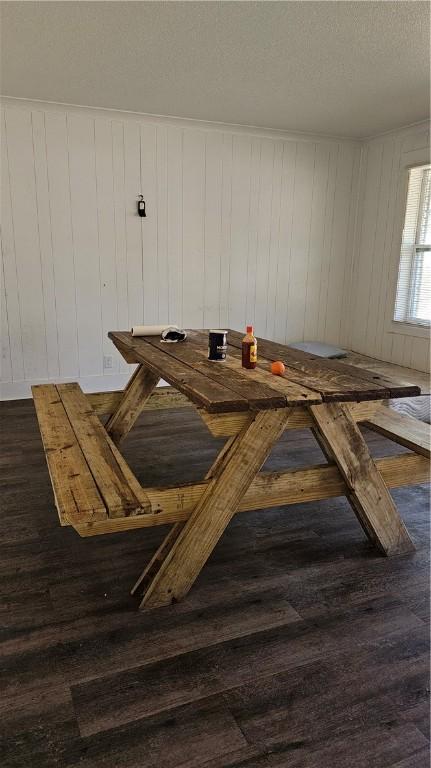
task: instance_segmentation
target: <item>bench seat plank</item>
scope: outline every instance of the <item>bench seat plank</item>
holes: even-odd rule
[[[55,385],[45,384],[31,387],[46,458],[61,525],[75,524],[106,519],[107,510],[79,445]]]
[[[110,517],[118,517],[144,513],[150,510],[148,498],[109,436],[98,418],[93,411],[87,398],[77,383],[57,384],[58,392],[65,410],[71,423],[78,442],[102,497],[106,505]]]
[[[382,407],[377,410],[373,417],[365,421],[365,426],[374,431],[425,457],[430,458],[431,454],[430,447],[430,429],[429,425],[412,417],[400,413],[388,407]]]

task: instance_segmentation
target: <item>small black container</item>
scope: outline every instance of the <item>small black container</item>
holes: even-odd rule
[[[216,330],[210,330],[209,333],[208,356],[208,360],[213,361],[222,361],[226,359],[227,343],[227,331],[218,329]]]

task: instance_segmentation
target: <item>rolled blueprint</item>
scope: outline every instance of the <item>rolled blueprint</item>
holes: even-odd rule
[[[166,323],[163,325],[134,325],[131,329],[132,336],[161,336],[162,332],[168,328],[173,329],[178,329],[178,325],[170,323]]]

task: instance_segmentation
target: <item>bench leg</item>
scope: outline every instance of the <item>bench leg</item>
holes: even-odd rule
[[[142,411],[145,404],[153,391],[159,380],[159,376],[153,373],[141,364],[135,371],[128,383],[125,389],[122,397],[116,409],[109,419],[105,427],[113,442],[118,446],[128,433],[139,416]]]
[[[223,456],[221,461],[216,461],[214,472],[202,496],[190,517],[180,530],[175,526],[157,552],[163,557],[161,563],[157,553],[142,576],[139,583],[146,583],[146,576],[150,576],[149,583],[141,604],[141,608],[159,607],[179,600],[187,594],[237,509],[244,494],[285,428],[291,409],[284,409],[258,412],[253,420],[236,436],[227,449],[222,449]]]
[[[358,427],[352,418],[347,407],[337,402],[308,407],[314,420],[316,429],[320,436],[320,442],[327,456],[333,457],[344,479],[349,490],[348,498],[362,526],[369,537],[385,555],[405,554],[414,550],[414,546],[393,501],[386,485],[371,456],[367,445]]]

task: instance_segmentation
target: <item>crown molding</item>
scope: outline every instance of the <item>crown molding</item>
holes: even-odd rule
[[[392,129],[369,136],[360,141],[365,142],[381,139],[379,138],[385,138],[386,136],[397,135],[407,135],[410,133],[414,132],[421,127],[430,129],[430,121],[427,119],[419,121],[400,127]]]
[[[108,118],[112,120],[126,120],[155,125],[167,125],[180,128],[187,128],[205,131],[217,131],[225,133],[248,135],[276,140],[329,143],[340,142],[358,146],[363,142],[359,139],[307,132],[289,131],[246,125],[207,121],[188,118],[152,114],[64,103],[0,95],[0,104],[6,107],[10,107],[57,112],[66,112],[85,114],[94,118]]]

